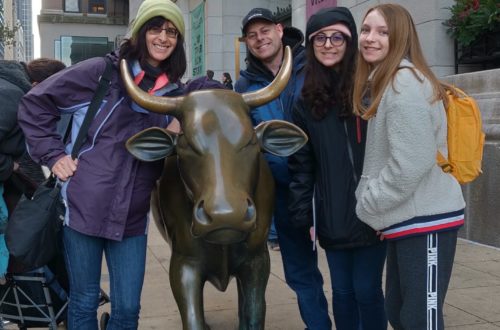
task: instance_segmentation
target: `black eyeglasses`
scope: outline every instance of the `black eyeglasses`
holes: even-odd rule
[[[328,38],[330,41],[331,45],[336,46],[341,46],[345,41],[345,37],[342,33],[338,32],[333,34],[329,36],[327,36],[324,34],[319,34],[313,37],[313,40],[314,46],[321,47],[325,45]]]
[[[160,35],[164,30],[166,33],[167,37],[172,38],[176,38],[178,35],[178,30],[174,28],[168,27],[169,28],[156,27],[152,27],[147,31],[154,35]]]

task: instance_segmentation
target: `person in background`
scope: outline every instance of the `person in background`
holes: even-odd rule
[[[199,77],[189,81],[185,86],[184,91],[185,94],[187,94],[194,91],[208,89],[225,89],[225,86],[223,84],[216,80],[208,80],[204,77]]]
[[[29,77],[22,64],[17,61],[4,60],[0,60],[0,100],[2,104],[2,110],[0,113],[0,278],[3,278],[7,270],[9,257],[9,253],[5,244],[4,234],[9,212],[8,210],[14,207],[9,205],[4,198],[4,186],[6,182],[19,168],[18,159],[26,152],[23,133],[17,121],[18,104],[24,94],[28,92],[31,87]]]
[[[29,77],[32,86],[35,86],[39,83],[43,81],[54,74],[66,68],[66,65],[62,62],[58,60],[47,58],[39,58],[31,61],[25,64],[25,68]]]
[[[234,90],[233,89],[233,87],[231,75],[227,72],[224,72],[222,76],[222,82],[224,86],[228,89]]]
[[[58,60],[47,58],[38,58],[26,63],[25,68],[29,77],[32,86],[35,86],[54,74],[66,68],[66,65],[62,62]],[[26,151],[19,160],[20,170],[23,173],[37,185],[38,185],[45,180],[45,176],[40,165],[32,160]]]
[[[206,78],[208,81],[215,80],[213,79],[214,77],[214,71],[210,70],[207,70],[206,73]]]
[[[250,115],[254,125],[258,125],[260,122],[275,119],[291,121],[291,111],[300,93],[303,82],[303,70],[305,62],[305,53],[304,48],[301,44],[304,38],[301,31],[292,27],[284,27],[276,21],[270,10],[262,8],[253,8],[244,18],[242,22],[242,32],[247,48],[248,67],[240,73],[240,77],[235,85],[235,92],[249,92],[265,87],[273,80],[283,61],[284,45],[292,47],[293,59],[292,74],[285,89],[278,98],[265,105],[251,109]],[[297,295],[298,305],[302,319],[309,329],[331,329],[331,323],[328,313],[327,303],[323,290],[323,278],[318,268],[316,251],[312,251],[308,230],[303,228],[297,229],[291,224],[288,212],[288,198],[290,178],[287,159],[266,153],[265,155],[273,175],[275,183],[275,204],[273,222],[277,233],[270,232],[270,249],[276,248],[276,238],[279,242],[285,275],[287,283]]]
[[[62,183],[62,197],[67,206],[63,230],[64,251],[70,282],[67,326],[69,330],[97,330],[97,310],[99,301],[102,258],[104,253],[110,278],[111,315],[106,330],[126,330],[138,328],[141,292],[144,279],[149,208],[151,191],[162,171],[163,162],[142,162],[134,158],[125,148],[125,143],[131,136],[148,127],[167,127],[172,117],[149,112],[139,106],[128,96],[121,78],[119,63],[122,59],[126,60],[135,82],[141,89],[153,95],[164,96],[175,96],[183,94],[179,82],[186,69],[186,58],[184,46],[185,26],[182,12],[173,2],[162,0],[145,0],[141,4],[130,28],[129,36],[115,52],[105,55],[113,64],[113,73],[109,88],[99,111],[90,125],[86,139],[76,159],[72,159],[70,154],[79,129],[106,65],[106,59],[99,57],[80,62],[38,84],[22,99],[19,114],[19,122],[25,134],[30,154],[34,160],[49,167]],[[71,137],[65,145],[56,131],[56,123],[62,113],[73,113]]]
[[[444,104],[447,99],[445,91],[424,58],[415,25],[409,12],[398,4],[380,4],[368,10],[362,21],[360,36],[360,54],[355,78],[354,97],[354,111],[368,120],[366,151],[361,179],[356,192],[357,200],[356,212],[360,219],[376,230],[380,231],[387,241],[386,288],[386,311],[388,319],[394,329],[444,329],[443,306],[452,271],[457,239],[458,228],[463,225],[465,204],[460,185],[452,175],[444,172],[438,165],[436,159],[438,150],[447,157],[447,124]],[[369,104],[363,104],[363,98],[369,98]]]
[[[351,12],[344,7],[322,9],[309,18],[306,29],[306,50],[307,58],[302,96],[293,111],[293,120],[309,137],[308,143],[288,159],[291,177],[289,210],[292,223],[307,232],[311,226],[313,242],[317,236],[320,244],[325,250],[330,273],[332,292],[332,308],[336,328],[343,330],[375,329],[380,330],[387,329],[382,286],[382,276],[386,250],[385,243],[379,240],[375,231],[358,219],[355,212],[356,201],[354,193],[361,173],[364,151],[366,124],[352,113],[352,91],[358,43],[357,29]]]
[[[0,60],[0,100],[2,104],[2,110],[0,118],[0,224],[6,224],[9,215],[13,210],[25,190],[34,191],[39,183],[45,179],[40,166],[32,162],[26,152],[24,136],[17,122],[18,105],[23,95],[28,92],[31,86],[65,67],[62,62],[50,59],[37,59],[28,63],[5,60]],[[4,226],[0,226],[0,273],[1,278],[7,270],[9,256],[4,239]]]

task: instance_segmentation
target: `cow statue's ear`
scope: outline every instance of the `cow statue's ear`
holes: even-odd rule
[[[142,131],[136,134],[127,140],[126,145],[127,150],[136,158],[143,161],[157,161],[171,155],[175,150],[176,141],[177,135],[176,135],[161,128],[153,127]]]
[[[306,134],[298,127],[292,123],[280,120],[269,120],[261,123],[255,127],[256,134],[259,140],[262,149],[272,154],[279,156],[288,156],[294,153],[307,143],[308,139]]]

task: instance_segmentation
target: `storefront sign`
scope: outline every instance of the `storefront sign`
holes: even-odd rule
[[[191,50],[192,76],[195,77],[205,74],[205,25],[204,6],[205,2],[203,1],[200,5],[190,12],[191,24],[191,42],[192,48]]]

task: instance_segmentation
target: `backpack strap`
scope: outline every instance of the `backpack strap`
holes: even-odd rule
[[[447,158],[445,158],[443,154],[439,151],[437,153],[437,164],[442,168],[443,172],[447,173],[451,173],[453,168]]]
[[[437,165],[446,173],[451,173],[453,169],[453,167],[447,158],[438,150],[437,153],[436,157],[437,161]],[[461,97],[466,96],[466,94],[455,86],[445,82],[441,81],[440,83],[446,92],[448,96]]]
[[[79,151],[82,146],[86,140],[86,136],[91,123],[95,116],[102,102],[102,101],[108,90],[111,82],[113,67],[113,65],[110,59],[106,57],[103,58],[106,62],[106,67],[103,73],[99,79],[99,83],[96,91],[93,96],[82,124],[72,149],[71,155],[72,159],[76,159]]]

